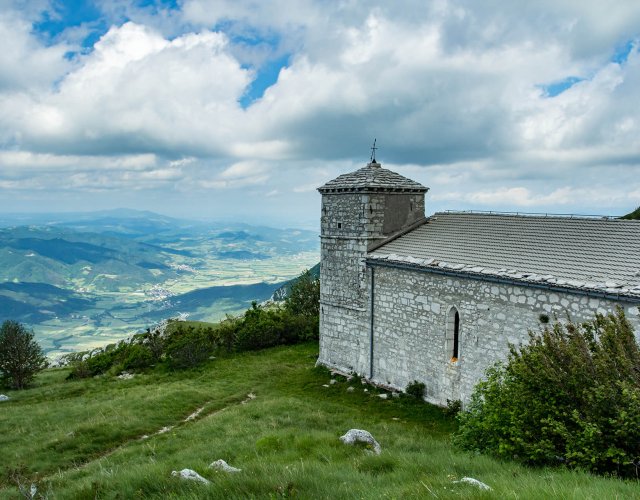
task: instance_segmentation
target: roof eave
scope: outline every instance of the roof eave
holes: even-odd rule
[[[365,261],[367,266],[375,266],[396,268],[449,276],[461,277],[478,281],[483,281],[518,285],[526,287],[583,295],[599,298],[632,303],[640,303],[640,294],[635,294],[622,292],[616,293],[607,290],[587,288],[580,288],[569,285],[561,285],[516,278],[503,275],[478,273],[462,270],[447,269],[435,266],[401,261],[387,260],[389,259],[382,260],[377,258],[367,257]]]

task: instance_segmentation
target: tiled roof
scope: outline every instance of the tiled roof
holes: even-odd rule
[[[364,167],[353,172],[341,175],[317,189],[321,192],[364,191],[379,190],[425,192],[429,189],[420,184],[397,173],[382,167],[379,163],[373,162],[368,164]]]
[[[437,267],[461,272],[500,276],[508,278],[572,288],[604,291],[615,294],[640,296],[640,221],[600,218],[585,218],[550,216],[531,216],[461,212],[437,213],[424,225],[381,246],[369,254],[369,258],[402,262],[420,266]]]

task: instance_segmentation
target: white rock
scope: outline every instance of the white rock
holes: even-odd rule
[[[331,385],[333,385],[337,383],[337,380],[335,379],[331,379],[329,383]]]
[[[365,430],[355,429],[350,429],[346,434],[340,437],[340,440],[345,444],[352,445],[358,442],[362,442],[368,444],[372,447],[374,453],[378,455],[381,453],[381,448],[379,443],[373,437],[369,432]]]
[[[233,467],[228,464],[222,459],[218,459],[210,464],[208,467],[220,471],[230,473],[236,473],[241,472],[241,469]]]
[[[10,398],[7,396],[3,394],[0,394],[0,401],[8,401]]]
[[[491,491],[492,489],[491,487],[484,483],[474,478],[468,477],[464,477],[459,481],[454,481],[454,483],[466,483],[477,487],[483,490]]]
[[[327,384],[323,384],[322,387],[328,388],[331,387]]]
[[[346,391],[349,392],[354,392],[355,388],[354,390],[354,387],[351,386],[347,388]]]
[[[117,377],[117,378],[123,380],[128,380],[134,378],[135,375],[131,373],[125,372],[124,372]]]
[[[380,399],[385,399],[385,401],[388,397],[389,396],[385,393],[383,393],[378,395]]]
[[[181,479],[190,480],[200,482],[204,484],[210,484],[210,481],[203,477],[198,474],[198,473],[191,469],[184,469],[180,471],[172,471],[171,475],[175,477],[180,477]]]

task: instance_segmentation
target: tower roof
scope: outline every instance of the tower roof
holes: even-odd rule
[[[428,188],[416,182],[390,170],[384,168],[374,160],[365,166],[353,172],[341,175],[318,188],[318,191],[322,193],[341,192],[356,192],[387,191],[410,192],[427,192]]]

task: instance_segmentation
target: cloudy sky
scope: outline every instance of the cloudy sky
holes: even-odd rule
[[[319,195],[314,189],[333,177],[366,164],[374,137],[380,146],[377,157],[385,166],[430,186],[427,211],[461,209],[600,214],[625,214],[640,205],[640,1],[603,2],[599,0],[397,0],[393,1],[323,0],[0,0],[0,212],[93,210],[123,207],[146,209],[183,217],[221,217],[312,226],[319,217]]]

